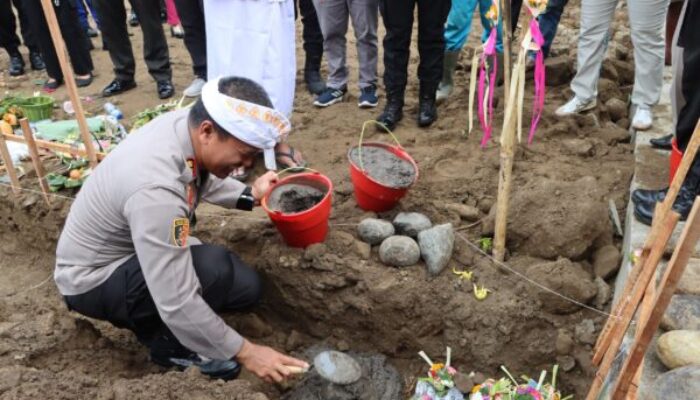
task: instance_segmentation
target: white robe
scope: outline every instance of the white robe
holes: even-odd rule
[[[292,111],[295,91],[296,72],[294,0],[204,0],[204,7],[206,30],[208,78],[212,79],[227,76],[238,76],[248,78],[262,85],[267,92],[276,110],[289,117]]]

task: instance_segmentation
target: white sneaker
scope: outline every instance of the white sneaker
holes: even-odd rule
[[[204,79],[197,77],[193,81],[183,92],[184,96],[189,97],[196,97],[200,96],[203,86],[207,83]]]
[[[648,130],[652,125],[653,119],[653,115],[650,109],[646,107],[642,106],[637,106],[637,109],[634,115],[632,123],[632,127],[637,130]]]
[[[590,110],[596,107],[597,101],[595,97],[587,101],[574,96],[571,100],[557,109],[555,113],[558,116],[563,117],[572,115],[580,113],[584,111]]]

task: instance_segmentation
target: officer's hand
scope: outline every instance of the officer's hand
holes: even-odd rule
[[[303,368],[309,368],[308,363],[282,354],[269,347],[254,344],[244,339],[244,343],[236,358],[247,370],[269,383],[276,382],[281,382],[289,377],[292,373],[284,366],[295,366]]]
[[[268,171],[268,172],[261,176],[257,178],[253,184],[252,189],[252,195],[258,203],[262,198],[268,191],[271,185],[277,182],[278,176],[276,172],[272,171]]]

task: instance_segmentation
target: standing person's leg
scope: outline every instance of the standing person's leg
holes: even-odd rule
[[[61,1],[58,7],[54,7],[64,41],[70,58],[71,64],[76,76],[78,82],[78,86],[88,86],[92,81],[91,74],[94,68],[91,56],[89,51],[85,44],[88,39],[84,30],[78,26],[77,22],[78,18],[76,9],[71,2]]]
[[[492,29],[492,24],[490,20],[485,17],[490,8],[492,4],[492,0],[479,0],[480,19],[482,24],[483,29],[482,38],[482,43],[485,43],[487,41],[489,36]],[[499,16],[498,20],[497,33],[497,37],[496,50],[499,54],[503,54],[502,28],[503,22],[502,16]]]
[[[380,10],[386,31],[383,41],[384,51],[384,81],[387,99],[384,111],[378,118],[379,122],[385,125],[388,129],[393,130],[403,116],[404,95],[407,82],[407,72],[410,50],[410,45],[413,23],[415,0],[406,1],[400,0],[380,0]]]
[[[109,52],[114,68],[115,80],[103,89],[103,95],[108,96],[120,93],[136,86],[134,81],[135,67],[135,62],[131,43],[129,37],[126,24],[126,9],[123,1],[105,0],[93,0],[97,12],[101,17],[102,36],[104,42],[108,47]]]
[[[569,102],[557,109],[556,114],[561,117],[592,109],[596,106],[597,86],[602,62],[607,46],[607,36],[618,0],[582,0],[577,59],[577,72],[570,85],[575,95]]]
[[[132,3],[136,9],[144,39],[144,57],[150,74],[158,84],[158,94],[161,99],[170,98],[174,93],[174,88],[171,83],[172,75],[167,42],[160,19],[160,5],[159,0],[133,0]]]
[[[376,107],[378,100],[376,93],[378,60],[378,40],[377,36],[378,22],[378,0],[349,0],[351,18],[357,42],[357,49],[359,64],[359,86],[361,93],[358,103],[359,107]]]
[[[203,86],[207,79],[207,64],[206,33],[203,0],[175,0],[175,4],[181,19],[185,34],[184,39],[185,45],[192,60],[193,71],[195,78],[193,82],[182,93],[188,97],[196,97],[200,95]]]
[[[511,33],[514,33],[517,28],[518,23],[522,6],[522,0],[512,0],[511,3]]]
[[[177,9],[174,0],[165,0],[166,11],[167,17],[167,22],[171,29],[171,34],[173,37],[182,39],[185,35]]]
[[[684,18],[688,3],[688,1],[684,1],[683,6],[678,19],[679,23],[677,23],[672,39],[672,48],[671,52],[673,73],[672,81],[670,89],[670,95],[674,127],[676,126],[680,110],[685,106],[685,99],[682,92],[683,62],[683,48],[678,45],[679,35]]]
[[[63,76],[53,44],[49,30],[43,11],[40,0],[23,0],[26,7],[26,15],[30,26],[35,36],[38,40],[39,49],[43,55],[46,66],[47,73],[50,79],[45,86],[45,90],[55,90],[63,80]]]
[[[436,94],[436,100],[439,102],[446,100],[453,91],[454,85],[453,80],[453,76],[459,57],[459,55],[469,35],[471,27],[473,11],[476,8],[477,0],[468,0],[464,1],[452,1],[451,8],[447,20],[444,34],[446,45],[446,50],[444,54],[442,78]]]
[[[632,104],[637,107],[632,122],[633,128],[640,130],[648,129],[652,126],[653,120],[651,109],[659,100],[663,83],[664,56],[665,52],[664,27],[669,0],[664,0],[660,3],[656,0],[628,0],[631,35],[634,49],[635,69],[635,80],[631,100]]]
[[[444,26],[451,7],[451,0],[418,0],[418,46],[420,58],[418,73],[420,84],[418,125],[422,127],[426,127],[432,124],[437,118],[436,93],[443,71],[443,58],[445,47]]]
[[[0,46],[5,48],[10,58],[10,63],[8,69],[10,76],[16,76],[23,75],[25,71],[24,70],[25,62],[19,50],[20,40],[16,33],[16,25],[15,16],[13,12],[11,3],[8,1],[3,1],[0,5]]]
[[[76,10],[78,18],[80,25],[83,30],[87,31],[88,28],[90,28],[88,20],[88,15],[86,7],[83,1],[84,0],[76,0],[75,2],[76,6]]]
[[[298,0],[298,7],[301,17],[303,28],[303,46],[305,53],[304,77],[308,90],[314,94],[320,94],[326,87],[320,73],[321,62],[323,55],[323,37],[315,7],[312,0]]]
[[[92,0],[85,0],[85,2],[87,6],[98,29],[101,29],[100,18],[94,7],[92,3]]]
[[[26,14],[25,7],[22,0],[13,0],[13,3],[17,11],[20,23],[20,29],[25,46],[29,49],[29,57],[31,68],[34,70],[44,70],[46,67],[41,52],[39,48],[37,36],[32,30]],[[14,15],[12,21],[14,24]]]
[[[324,52],[328,66],[327,89],[314,100],[314,106],[325,107],[342,101],[347,90],[348,72],[346,62],[346,37],[349,15],[349,6],[347,0],[314,0],[321,29],[324,39]]]
[[[545,40],[545,43],[542,49],[545,57],[548,57],[552,43],[556,34],[559,22],[564,9],[568,2],[568,0],[549,0],[546,11],[539,16],[539,23],[541,31]]]

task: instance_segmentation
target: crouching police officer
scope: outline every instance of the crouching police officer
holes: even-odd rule
[[[227,325],[215,312],[246,309],[257,303],[262,292],[258,274],[234,254],[221,247],[204,244],[187,234],[195,220],[195,210],[200,200],[231,208],[251,210],[278,176],[271,171],[258,178],[251,188],[227,176],[236,168],[250,165],[262,149],[268,170],[276,170],[274,148],[289,132],[289,121],[272,108],[271,101],[262,87],[248,79],[231,77],[209,81],[204,87],[201,99],[190,109],[178,110],[161,116],[130,135],[96,168],[81,190],[72,206],[58,244],[55,281],[69,308],[89,317],[109,321],[115,326],[132,330],[140,342],[149,348],[152,361],[163,366],[184,368],[193,365],[200,367],[202,373],[216,378],[231,379],[237,376],[242,366],[266,381],[281,381],[291,373],[285,366],[308,367],[306,363],[264,346],[253,344]]]

